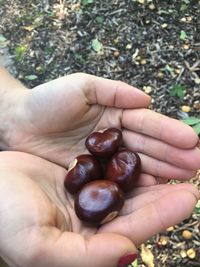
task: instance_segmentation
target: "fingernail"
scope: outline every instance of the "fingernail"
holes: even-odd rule
[[[133,253],[132,254],[128,254],[123,256],[119,259],[117,267],[126,267],[124,266],[131,264],[135,259],[136,261],[137,255],[138,254]]]

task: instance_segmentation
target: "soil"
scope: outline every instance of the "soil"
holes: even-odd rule
[[[0,33],[7,39],[0,41],[0,49],[6,46],[12,57],[14,66],[11,70],[14,75],[30,88],[63,75],[78,72],[83,72],[114,79],[122,80],[135,86],[152,96],[152,109],[163,114],[179,119],[186,118],[190,116],[200,116],[200,1],[194,0],[161,1],[157,0],[107,0],[103,1],[87,0],[62,0],[56,1],[50,0],[36,1],[22,0],[0,0]],[[154,254],[155,266],[170,267],[200,266],[200,250],[199,217],[200,209],[196,209],[192,216],[184,222],[161,234],[156,236],[145,244]],[[192,234],[192,238],[188,240],[183,238],[182,233],[183,229],[188,229]],[[184,253],[192,247],[197,255],[193,258]],[[199,174],[192,180],[200,189]],[[163,236],[168,237],[167,244],[163,245],[159,242]],[[140,257],[137,266],[146,266]],[[174,91],[178,87],[179,94]]]

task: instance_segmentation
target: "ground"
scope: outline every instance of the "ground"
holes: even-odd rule
[[[75,72],[85,72],[108,78],[119,79],[136,86],[152,96],[152,109],[174,118],[181,119],[191,116],[198,117],[200,112],[200,1],[196,0],[163,1],[155,0],[107,0],[103,1],[87,0],[62,0],[58,1],[48,0],[38,1],[20,0],[0,0],[0,50],[7,55],[7,48],[12,57],[11,72],[19,79],[30,88],[57,77]],[[197,207],[192,216],[181,224],[174,227],[150,240],[145,246],[149,247],[154,256],[155,266],[162,267],[181,266],[200,266],[200,248],[199,220],[200,208]],[[193,234],[189,240],[181,235],[185,228]],[[199,187],[199,173],[192,181]],[[139,257],[138,266],[148,266]],[[191,247],[195,250],[187,252]]]

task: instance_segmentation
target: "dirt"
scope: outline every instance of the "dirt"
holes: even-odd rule
[[[49,0],[38,1],[0,0],[0,31],[6,39],[0,45],[5,45],[12,57],[15,69],[13,71],[14,75],[30,88],[63,75],[78,72],[84,72],[113,79],[119,79],[136,86],[152,96],[152,109],[163,114],[179,119],[186,118],[190,116],[200,117],[200,1],[194,0],[165,1],[137,0],[122,1],[114,0],[97,1],[89,0],[47,1]],[[174,266],[200,266],[200,251],[199,216],[200,210],[196,209],[191,217],[179,225],[174,226],[173,230],[162,233],[146,243],[154,254],[155,266],[169,267]],[[192,234],[192,238],[186,241],[182,236],[182,231],[186,227]],[[196,251],[194,260],[182,252],[192,248]],[[159,240],[163,235],[169,238],[167,245],[160,245]],[[199,174],[192,180],[199,188]],[[145,266],[140,257],[138,261],[138,266]],[[173,93],[177,85],[181,94]]]

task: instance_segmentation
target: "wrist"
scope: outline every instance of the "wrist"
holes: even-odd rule
[[[26,89],[26,87],[20,82],[16,79],[1,65],[0,66],[0,94],[4,91],[22,90]]]
[[[22,104],[24,97],[26,94],[28,90],[19,90],[19,91],[16,89],[11,92],[7,93],[4,94],[0,96],[0,149],[3,150],[8,150],[12,149],[12,137],[17,134],[17,131],[16,131],[18,123],[20,123],[20,117],[22,113],[23,104]]]
[[[27,88],[18,81],[11,76],[4,68],[0,66],[0,148],[1,150],[5,150],[10,149],[10,139],[13,134],[14,136],[15,128],[15,127],[19,118],[19,114],[21,113],[21,104],[24,98],[24,97],[28,92]]]

